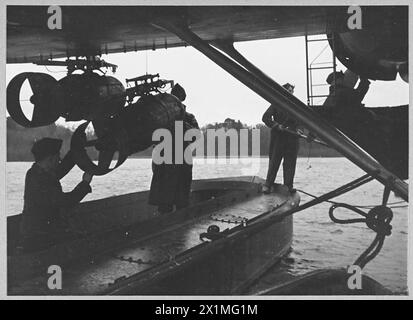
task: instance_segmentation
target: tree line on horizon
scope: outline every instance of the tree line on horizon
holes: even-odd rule
[[[260,129],[260,156],[268,156],[271,136],[271,129],[264,124],[257,124],[253,126],[248,125],[230,118],[226,118],[224,122],[209,124],[202,127],[201,130],[205,133],[207,129],[212,129],[217,130],[222,129],[226,130],[233,129],[237,131],[244,129],[248,129],[248,155],[252,155],[252,129]],[[316,143],[310,143],[305,140],[300,138],[299,141],[300,145],[298,155],[300,157],[341,157],[341,155],[335,150]],[[229,156],[229,145],[230,141],[227,137],[226,144],[227,156]],[[218,146],[215,142],[215,154],[218,154]],[[204,134],[204,139],[206,139],[206,134]],[[206,146],[206,141],[204,141],[204,146]]]
[[[33,161],[33,157],[30,151],[34,141],[46,137],[52,137],[62,139],[63,141],[61,154],[63,155],[67,153],[70,147],[70,142],[74,129],[73,127],[67,127],[55,123],[48,126],[33,128],[25,128],[19,125],[9,117],[7,117],[7,161]],[[252,129],[260,129],[260,156],[267,156],[270,142],[270,131],[272,130],[263,124],[258,124],[254,126],[250,126],[230,118],[226,118],[223,122],[217,122],[205,125],[201,129],[204,135],[205,156],[206,154],[206,129],[223,129],[225,130],[234,129],[239,132],[242,129],[247,129],[249,138],[248,154],[251,155]],[[302,139],[300,139],[299,157],[338,157],[341,155],[334,150],[315,143],[309,143]],[[132,155],[131,158],[151,157],[152,147]],[[98,155],[98,151],[93,148],[88,148],[88,153],[92,159],[97,159]],[[88,139],[92,139],[94,135],[93,131],[86,131]],[[226,142],[227,157],[229,155],[229,145],[230,141],[227,137]],[[218,154],[218,144],[215,142],[215,154]]]

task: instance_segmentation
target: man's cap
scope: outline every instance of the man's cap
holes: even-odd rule
[[[282,87],[287,90],[291,89],[294,90],[295,86],[289,83],[285,83]]]
[[[341,71],[335,71],[337,72],[333,72],[329,74],[326,80],[326,81],[328,84],[332,84],[333,80],[336,79],[340,78],[344,78],[344,73]]]
[[[46,137],[34,142],[33,146],[31,150],[32,154],[34,155],[35,161],[39,161],[49,156],[56,155],[54,154],[59,154],[62,144],[63,141],[60,139],[58,139]]]
[[[186,98],[186,93],[183,87],[181,86],[177,83],[178,84],[175,84],[171,91],[171,94],[175,96],[180,100],[183,102]]]

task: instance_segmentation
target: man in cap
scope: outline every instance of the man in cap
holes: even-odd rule
[[[263,187],[263,193],[270,193],[279,169],[282,159],[283,161],[283,177],[284,185],[288,188],[291,193],[295,192],[293,185],[297,157],[299,144],[298,137],[288,132],[282,131],[284,128],[288,128],[294,131],[297,129],[297,124],[295,120],[290,118],[275,105],[271,105],[265,112],[263,115],[262,120],[267,126],[271,128],[271,134],[269,152],[269,164],[266,181]],[[290,94],[294,94],[294,86],[286,82],[283,86]]]
[[[66,231],[65,220],[62,216],[61,209],[73,207],[78,204],[91,190],[90,183],[92,179],[92,175],[84,172],[82,180],[71,192],[64,193],[59,180],[67,174],[73,167],[74,163],[70,150],[61,162],[60,157],[60,151],[63,140],[51,138],[44,138],[35,142],[31,150],[35,160],[35,162],[26,174],[24,196],[24,205],[20,231],[22,239],[22,245],[25,251],[31,251],[41,249],[67,236]]]
[[[186,93],[184,88],[177,83],[178,84],[175,84],[171,91],[171,94],[178,98],[181,102],[185,101],[186,97]]]
[[[352,108],[358,108],[362,106],[362,102],[369,88],[370,83],[368,79],[364,78],[360,78],[359,84],[356,89],[354,87],[359,77],[350,70],[346,70],[345,74],[342,71],[338,72],[333,72],[327,77],[326,81],[330,86],[329,91],[329,95],[325,101],[323,105],[327,107],[331,108],[338,112],[348,110]]]
[[[162,214],[172,212],[176,209],[184,208],[188,205],[192,179],[192,163],[187,163],[184,155],[182,155],[183,163],[175,163],[175,156],[176,152],[175,143],[175,136],[172,140],[172,144],[173,164],[167,164],[166,163],[158,164],[152,163],[153,174],[149,196],[149,204],[158,206],[158,212]],[[193,128],[200,129],[194,115],[186,111],[186,106],[182,104],[183,110],[181,121],[183,121],[183,135],[188,130]],[[176,83],[170,93],[183,102],[186,98],[186,93],[183,87]],[[193,142],[184,140],[182,144],[183,146],[182,151],[185,152],[186,148]],[[170,128],[173,134],[175,133],[174,128]]]

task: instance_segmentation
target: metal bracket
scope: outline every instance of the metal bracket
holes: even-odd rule
[[[90,71],[94,70],[98,70],[102,68],[111,68],[113,73],[115,73],[118,67],[117,65],[109,63],[98,57],[92,56],[85,59],[78,59],[80,58],[72,59],[68,59],[65,61],[43,60],[33,63],[37,65],[48,66],[67,66],[68,75],[72,73],[76,70]]]

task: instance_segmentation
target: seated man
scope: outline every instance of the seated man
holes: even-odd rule
[[[61,209],[72,207],[79,203],[91,190],[90,183],[92,179],[92,175],[84,172],[82,180],[70,193],[64,193],[59,180],[69,172],[75,165],[70,151],[61,162],[60,160],[60,150],[63,140],[50,138],[44,138],[34,143],[31,151],[35,158],[35,162],[26,174],[24,196],[24,205],[20,230],[23,249],[27,251],[39,250],[67,236],[66,230],[65,221],[61,214]]]

